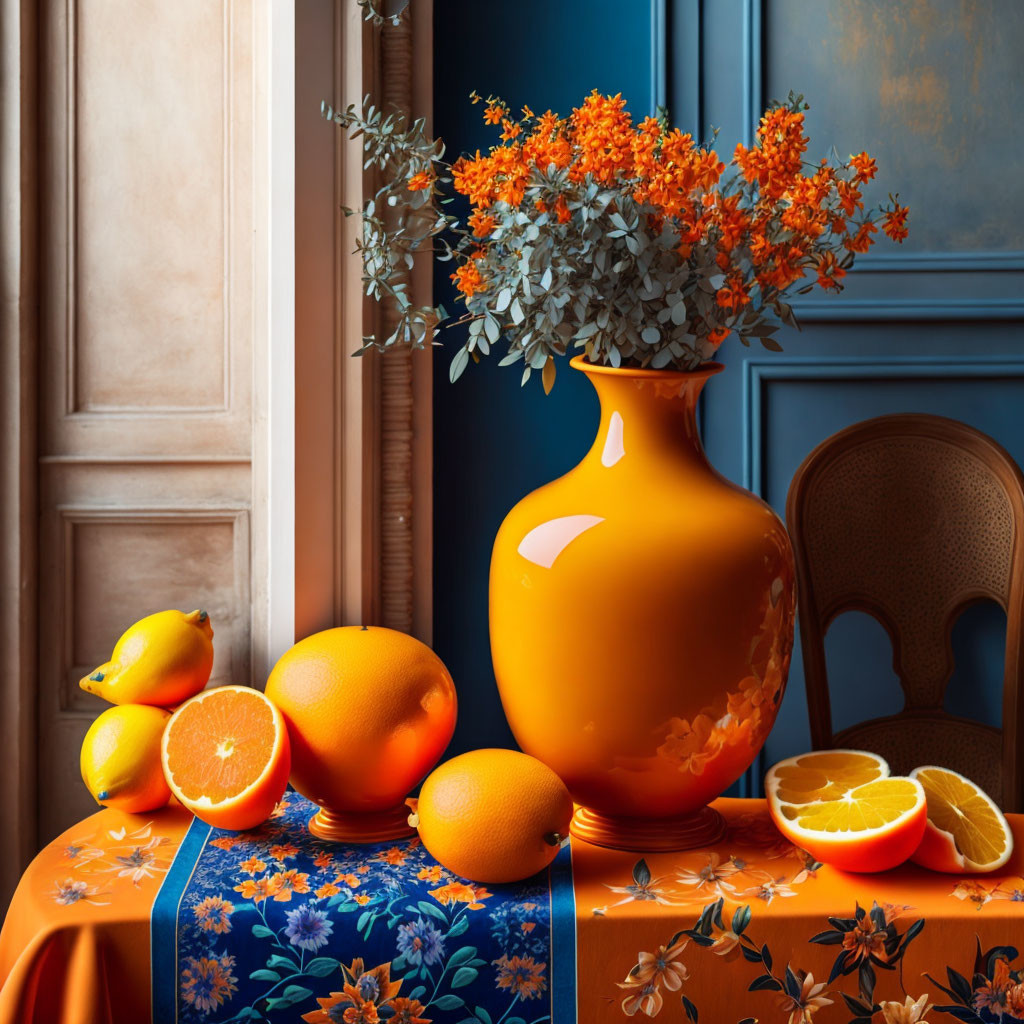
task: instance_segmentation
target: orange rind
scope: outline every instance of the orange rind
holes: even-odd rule
[[[809,753],[784,760],[772,767],[765,777],[765,790],[771,816],[782,835],[824,863],[852,872],[878,872],[888,870],[906,861],[917,850],[925,831],[927,808],[924,789],[918,779],[891,776],[887,761],[872,753],[854,750],[832,750]]]
[[[909,774],[923,785],[927,806],[927,822],[922,839],[912,858],[915,863],[934,871],[956,874],[995,871],[1007,863],[1013,851],[1013,834],[1005,817],[991,798],[969,779],[950,769],[934,766],[922,766],[915,769]]]

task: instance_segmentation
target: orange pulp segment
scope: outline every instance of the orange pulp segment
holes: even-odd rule
[[[913,856],[914,862],[932,870],[954,873],[994,871],[1005,864],[1013,851],[1013,835],[1006,819],[992,799],[975,784],[955,771],[937,766],[924,766],[915,769],[910,775],[921,783],[926,795],[928,823],[921,844]]]
[[[888,765],[881,757],[864,751],[834,750],[806,754],[782,761],[770,770],[764,783],[770,811],[777,827],[790,841],[811,853],[819,860],[850,871],[883,871],[902,863],[914,852],[922,837],[926,820],[926,807],[923,786],[914,779],[890,776]]]
[[[208,824],[227,829],[244,829],[256,826],[267,818],[286,788],[290,766],[290,749],[287,731],[280,711],[259,691],[244,686],[224,686],[202,692],[182,705],[169,720],[162,741],[162,762],[167,783],[179,801]]]
[[[881,757],[865,752],[838,750],[808,754],[781,762],[771,770],[779,783],[778,796],[783,803],[797,806],[844,797],[846,793],[858,786],[889,776],[888,765]]]
[[[843,796],[836,799],[824,800],[799,806],[784,805],[783,814],[802,829],[820,833],[863,832],[885,828],[905,814],[914,810],[920,800],[919,791],[908,778],[886,778],[867,783],[851,789]]]

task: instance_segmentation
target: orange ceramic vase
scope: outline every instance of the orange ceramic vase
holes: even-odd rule
[[[601,422],[594,446],[575,469],[524,498],[506,517],[494,544],[490,578],[490,619],[492,655],[503,707],[521,749],[545,762],[563,778],[578,805],[571,828],[575,836],[604,846],[634,850],[682,849],[712,842],[721,835],[721,820],[708,806],[752,764],[774,722],[788,672],[794,625],[794,563],[789,538],[781,521],[763,501],[724,479],[708,463],[696,428],[696,403],[706,380],[723,368],[713,362],[691,373],[600,367],[575,358],[571,366],[586,373],[601,398]]]

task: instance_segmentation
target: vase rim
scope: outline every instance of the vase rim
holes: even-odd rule
[[[570,358],[570,367],[588,374],[592,373],[651,380],[671,380],[676,379],[704,380],[724,370],[724,364],[714,361],[707,361],[694,369],[687,371],[668,369],[653,369],[627,366],[615,367],[589,362],[583,354]]]

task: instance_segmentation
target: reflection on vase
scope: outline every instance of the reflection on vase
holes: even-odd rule
[[[750,767],[771,728],[782,696],[792,647],[794,582],[791,548],[784,527],[766,504],[722,478],[706,461],[696,428],[696,400],[714,365],[689,374],[591,367],[574,360],[596,386],[602,403],[601,426],[591,451],[572,472],[528,496],[509,513],[494,544],[490,586],[492,655],[505,712],[520,746],[558,771],[583,809],[573,823],[577,836],[634,849],[641,842],[672,848],[707,841],[719,825],[704,808]]]

